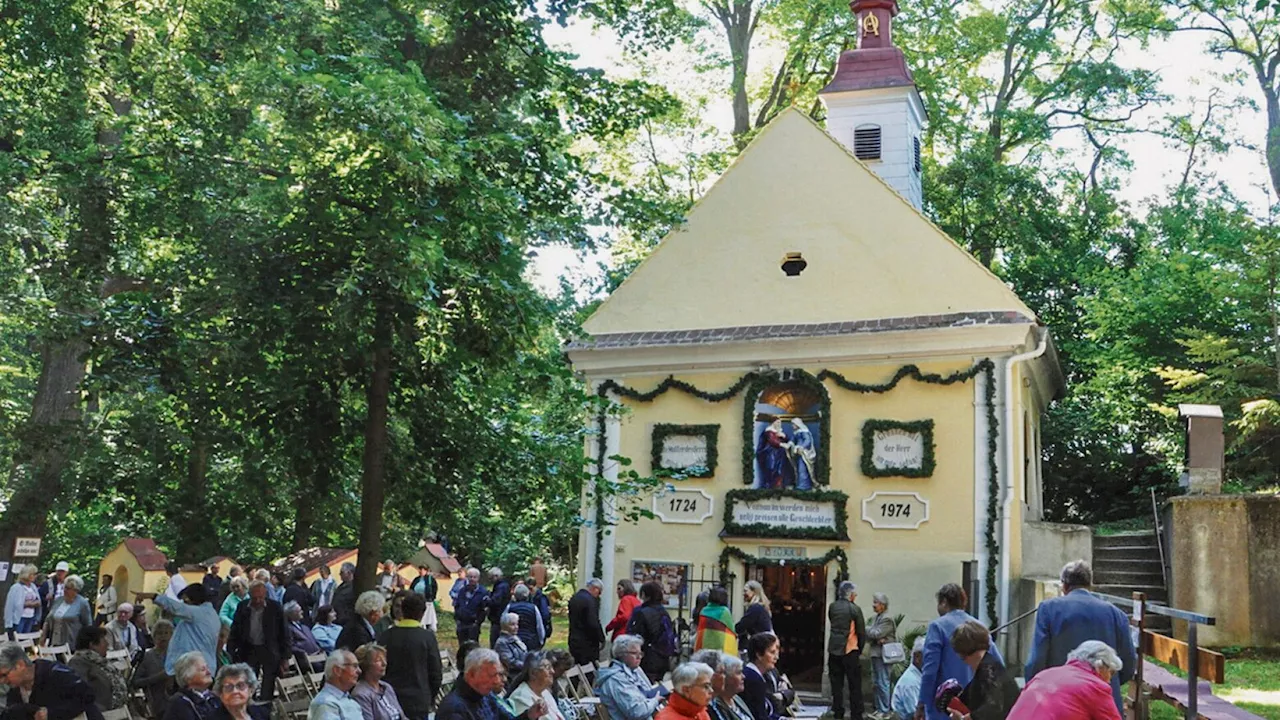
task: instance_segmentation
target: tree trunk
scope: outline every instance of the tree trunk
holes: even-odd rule
[[[1266,152],[1267,163],[1274,193],[1280,198],[1280,98],[1275,89],[1264,85],[1263,88],[1265,99],[1267,117]]]
[[[298,481],[294,532],[292,548],[295,552],[311,547],[315,534],[316,506],[328,496],[333,486],[335,454],[333,444],[340,431],[340,406],[335,391],[327,382],[317,381],[309,384],[307,410],[310,421],[306,447],[297,452],[294,465]]]
[[[391,328],[390,310],[380,305],[376,311],[372,365],[367,392],[368,411],[365,430],[362,470],[361,520],[359,553],[356,580],[357,591],[373,590],[376,570],[381,554],[381,536],[385,498],[385,475],[388,444],[388,409],[392,367]]]
[[[187,480],[181,496],[182,500],[180,530],[175,550],[176,560],[180,563],[198,562],[216,554],[219,548],[216,531],[206,510],[208,497],[208,483],[207,478],[210,450],[210,442],[197,434],[188,455]]]
[[[724,28],[730,51],[732,67],[731,88],[734,123],[733,134],[736,146],[740,150],[746,146],[747,136],[752,127],[746,83],[749,67],[749,51],[757,19],[753,14],[753,0],[721,0],[707,5]]]

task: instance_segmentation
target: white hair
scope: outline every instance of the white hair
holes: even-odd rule
[[[18,571],[17,576],[18,580],[31,580],[36,576],[38,569],[35,564],[29,564],[24,566]]]
[[[638,648],[643,646],[644,640],[640,636],[623,634],[613,640],[611,648],[611,654],[613,658],[619,659],[633,647]]]
[[[385,600],[384,596],[379,592],[375,590],[363,592],[356,600],[354,609],[357,614],[363,617],[367,617],[374,612],[382,610],[384,606]]]
[[[506,613],[501,616],[501,626],[503,629],[510,628],[519,628],[520,618],[516,613]]]
[[[735,655],[726,653],[722,653],[722,666],[723,672],[727,675],[736,675],[742,673],[744,665],[741,659]]]
[[[516,585],[513,594],[516,600],[521,601],[527,600],[530,594],[530,590],[527,585],[521,583]]]
[[[878,603],[884,605],[887,610],[889,603],[888,598],[886,594],[882,592],[877,592],[873,594],[873,603]]]
[[[8,642],[0,643],[0,670],[7,671],[11,670],[20,664],[29,664],[33,661],[27,654],[24,648],[15,642]]]
[[[1114,649],[1105,643],[1097,640],[1090,640],[1084,642],[1068,654],[1068,660],[1078,660],[1086,662],[1096,671],[1100,671],[1103,667],[1107,667],[1113,672],[1119,672],[1124,664]]]
[[[84,581],[79,575],[69,575],[64,581],[64,586],[69,589],[75,590],[77,592],[83,591]]]
[[[586,583],[585,587],[595,587],[603,590],[604,586],[603,581],[598,578],[592,578]]]
[[[711,667],[703,663],[697,662],[687,662],[677,666],[672,673],[671,680],[674,690],[678,692],[700,683],[709,681],[714,673]]]
[[[693,663],[700,663],[712,668],[713,672],[719,671],[722,667],[725,654],[718,650],[710,649],[705,649],[695,652],[690,656],[689,661]]]
[[[921,636],[916,638],[913,644],[912,650],[913,654],[916,653],[923,653],[925,646],[925,637]]]
[[[342,649],[337,649],[327,657],[324,667],[324,675],[327,680],[334,676],[339,668],[352,662],[358,662],[356,656],[348,650]]]
[[[179,687],[183,688],[187,687],[191,679],[198,664],[205,664],[207,670],[207,660],[201,651],[190,651],[180,656],[173,664],[175,678]]]
[[[469,675],[475,670],[485,665],[490,665],[501,666],[501,661],[498,653],[493,650],[485,648],[479,648],[467,653],[464,665],[464,674]]]

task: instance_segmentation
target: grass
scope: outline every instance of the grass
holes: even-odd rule
[[[458,646],[454,617],[451,612],[441,611],[438,613],[436,637],[440,649],[456,653]],[[553,611],[552,620],[553,632],[543,649],[567,649],[567,639],[568,625],[567,614],[557,614]],[[486,622],[481,634],[481,642],[487,647],[489,627]]]
[[[1226,682],[1213,688],[1215,695],[1267,720],[1280,720],[1280,650],[1225,648],[1221,651],[1226,655]],[[1151,707],[1151,720],[1176,720],[1182,717],[1176,709],[1164,702],[1152,702]],[[1173,673],[1185,678],[1185,673],[1175,667],[1163,666]]]

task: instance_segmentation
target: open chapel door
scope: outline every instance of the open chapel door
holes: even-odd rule
[[[747,578],[759,581],[770,601],[773,627],[780,640],[779,670],[788,676],[797,689],[820,691],[825,667],[827,572],[825,566],[810,567],[766,566],[748,565]]]

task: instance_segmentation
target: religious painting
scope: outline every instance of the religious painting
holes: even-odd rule
[[[662,586],[664,594],[664,606],[671,609],[677,609],[681,606],[683,597],[686,591],[689,568],[689,564],[669,562],[636,560],[632,562],[631,579],[638,588],[643,582],[656,581]]]
[[[813,490],[816,485],[825,482],[825,455],[821,446],[827,401],[826,395],[819,384],[796,379],[780,382],[766,387],[756,396],[752,412],[752,430],[750,446],[755,450],[750,487],[761,489]]]

